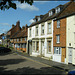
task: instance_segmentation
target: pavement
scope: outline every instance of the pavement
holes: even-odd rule
[[[70,64],[66,64],[57,62],[51,60],[43,59],[45,58],[31,56],[24,52],[20,51],[18,51],[14,50],[13,52],[17,53],[17,54],[25,57],[31,59],[40,63],[42,63],[52,67],[57,68],[63,70],[67,72],[73,70],[75,70],[75,65]]]

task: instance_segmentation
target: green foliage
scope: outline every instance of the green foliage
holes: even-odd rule
[[[12,51],[14,48],[10,46],[9,47]]]
[[[1,0],[0,3],[0,9],[3,10],[11,8],[16,9],[17,9],[16,4],[15,2],[14,4],[14,0]],[[24,3],[24,2],[29,4],[32,5],[33,1],[34,0],[17,0],[18,2],[23,3]]]

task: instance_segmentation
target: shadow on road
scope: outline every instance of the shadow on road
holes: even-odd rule
[[[0,67],[0,74],[12,74],[10,75],[14,74],[18,75],[29,74],[55,74],[60,75],[58,74],[62,75],[66,73],[62,73],[64,72],[62,71],[55,70],[49,67],[43,67],[39,69],[32,68],[28,67],[19,68],[15,70],[11,70],[7,71],[5,69],[7,68]]]
[[[8,59],[6,60],[0,60],[0,66],[4,66],[12,64],[18,64],[18,63],[26,61],[26,59]]]

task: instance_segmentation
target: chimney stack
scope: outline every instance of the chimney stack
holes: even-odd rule
[[[12,28],[16,25],[12,24]]]
[[[20,26],[20,21],[17,21],[16,25],[19,26]]]

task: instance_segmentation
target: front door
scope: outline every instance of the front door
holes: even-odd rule
[[[44,42],[42,42],[42,55],[43,57],[45,53],[44,48]]]
[[[65,62],[65,58],[66,54],[65,51],[66,53],[65,48],[62,48],[62,54],[61,61],[64,62]]]
[[[68,62],[71,63],[72,63],[72,48],[68,48]]]

